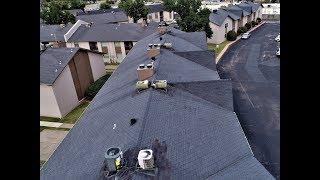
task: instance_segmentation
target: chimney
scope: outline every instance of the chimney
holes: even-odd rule
[[[152,58],[160,54],[160,46],[157,44],[151,44],[147,45],[150,47],[147,49],[147,56],[150,58]]]
[[[163,21],[159,23],[158,27],[157,31],[158,29],[158,33],[160,33],[162,35],[166,33],[167,31],[167,26],[166,22]]]
[[[150,77],[153,76],[154,72],[154,67],[153,63],[151,63],[146,65],[144,64],[140,64],[137,69],[138,80],[141,81],[145,80]]]

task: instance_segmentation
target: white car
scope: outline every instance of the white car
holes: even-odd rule
[[[276,55],[280,57],[280,49],[279,47],[276,53]]]
[[[241,37],[241,39],[247,39],[252,35],[249,33],[244,33]]]
[[[279,34],[275,39],[275,41],[280,42],[280,32]]]

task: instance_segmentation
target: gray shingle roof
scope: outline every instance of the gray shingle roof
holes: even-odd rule
[[[43,84],[52,85],[57,78],[61,73],[75,54],[76,54],[79,49],[80,48],[48,48],[40,54],[40,84]]]
[[[209,17],[210,22],[211,22],[219,26],[221,26],[225,20],[228,16],[228,13],[225,11],[221,9],[219,9],[215,11],[210,14]]]
[[[114,9],[100,10],[79,13],[78,14],[76,17],[77,20],[80,20],[78,19],[88,22],[92,22],[96,24],[114,23],[119,22],[124,22],[128,21],[128,17],[125,12],[120,9],[116,8],[118,9]]]
[[[149,8],[149,13],[153,13],[158,12],[165,11],[165,9],[163,5],[158,3],[156,4],[145,5]]]
[[[244,16],[250,15],[250,12],[248,12],[236,5],[231,5],[227,7],[226,10],[236,15],[237,16],[241,17]]]
[[[142,27],[140,24],[132,23],[106,24],[97,24],[93,23],[90,28],[85,26],[86,25],[81,25],[77,30],[68,40],[68,42],[82,42],[82,41],[86,42],[91,41],[102,42],[125,41],[137,41],[148,35],[149,35],[154,32],[158,25],[154,23],[150,23],[147,27]]]
[[[215,94],[219,95],[225,90],[231,93],[230,81],[220,80],[215,71],[201,64],[183,57],[175,52],[184,48],[194,51],[205,51],[187,40],[175,35],[163,35],[163,39],[167,36],[172,36],[165,42],[184,42],[182,43],[173,43],[173,49],[161,49],[161,53],[156,58],[155,64],[156,72],[152,78],[169,74],[167,79],[169,83],[168,93],[151,89],[146,90],[140,93],[135,92],[135,84],[137,80],[136,69],[139,64],[150,62],[145,53],[149,43],[158,43],[160,34],[154,33],[139,41],[133,48],[98,93],[89,106],[50,158],[42,168],[40,174],[42,180],[61,179],[99,179],[105,152],[109,146],[119,146],[123,151],[135,147],[150,147],[153,140],[157,138],[161,141],[165,141],[167,145],[167,159],[169,159],[169,169],[166,173],[172,179],[204,179],[222,171],[242,159],[253,156],[249,146],[236,115],[230,108],[230,97],[226,98],[224,104],[224,95],[220,97],[214,97]],[[238,172],[242,171],[247,172],[247,168],[240,166],[235,168]],[[146,179],[139,174],[134,174],[132,179]],[[130,118],[137,119],[136,125],[130,126]],[[259,165],[258,170],[267,173],[263,167]],[[163,174],[164,172],[161,168],[158,173]]]
[[[241,179],[245,180],[252,179],[260,179],[271,180],[275,179],[268,173],[269,172],[264,170],[264,168],[260,162],[255,158],[251,156],[249,156],[242,159],[234,164],[233,164],[219,172],[208,178],[207,180],[221,180],[230,179],[228,180],[237,179]]]
[[[64,39],[64,35],[72,26],[72,24],[70,24],[64,25],[66,26],[62,28],[60,25],[52,25],[40,24],[40,42],[44,42],[61,41],[65,41]]]
[[[243,2],[237,5],[241,8],[242,8],[247,11],[253,13],[251,12],[255,12],[259,9],[260,5],[259,3],[254,3],[249,1],[247,2]]]

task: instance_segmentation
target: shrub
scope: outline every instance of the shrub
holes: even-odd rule
[[[104,75],[104,76],[100,78],[89,86],[85,93],[85,96],[90,100],[94,98],[97,93],[98,93],[101,88],[105,83],[110,76],[110,74],[108,74]]]
[[[251,24],[252,27],[254,27],[258,24],[254,21],[252,21]]]
[[[261,18],[257,18],[257,20],[256,20],[258,24],[261,22]]]
[[[247,32],[247,28],[245,27],[239,27],[237,33],[239,35],[243,33]]]
[[[232,30],[227,33],[227,37],[226,37],[228,41],[232,41],[236,40],[237,36],[237,33],[234,31]]]
[[[100,9],[110,9],[111,7],[110,2],[111,1],[107,0],[106,1],[101,3],[100,5]]]
[[[247,29],[248,31],[251,27],[251,23],[247,22],[245,25],[245,26]]]

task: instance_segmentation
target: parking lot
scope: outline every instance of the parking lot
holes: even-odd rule
[[[275,178],[280,179],[280,58],[276,57],[275,53],[279,44],[274,40],[280,31],[280,23],[266,23],[253,32],[251,32],[251,37],[246,40],[241,40],[232,45],[223,56],[218,63],[217,67],[221,78],[226,79],[232,79],[233,83],[234,107],[243,129],[245,132],[252,149],[255,156]]]

